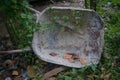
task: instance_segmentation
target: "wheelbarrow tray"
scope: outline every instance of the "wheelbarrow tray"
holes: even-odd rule
[[[40,25],[41,25],[40,30],[36,31],[34,34],[32,45],[32,47],[36,55],[41,59],[48,62],[52,63],[66,66],[71,67],[79,68],[92,64],[98,64],[99,60],[100,60],[101,54],[103,48],[104,40],[104,32],[103,23],[99,15],[94,11],[89,9],[85,9],[69,7],[49,7],[51,8],[46,8],[45,10],[41,12],[39,19]],[[64,58],[64,55],[67,54],[67,53],[80,55],[78,56],[81,57],[73,62],[68,61],[70,60]],[[81,58],[83,61],[83,62],[80,60]]]

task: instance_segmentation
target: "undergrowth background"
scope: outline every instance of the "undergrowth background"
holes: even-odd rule
[[[120,80],[119,75],[120,77],[120,1],[118,0],[97,0],[97,11],[102,18],[104,22],[105,35],[104,36],[105,41],[104,44],[104,48],[101,59],[98,65],[97,66],[95,65],[88,66],[80,69],[71,69],[65,73],[63,74],[59,74],[58,76],[58,80]]]
[[[105,31],[105,35],[104,37],[105,39],[104,48],[101,59],[98,65],[93,65],[89,66],[79,69],[72,68],[68,70],[65,72],[61,73],[56,76],[57,78],[57,80],[104,80],[108,80],[104,78],[106,75],[108,79],[109,80],[120,80],[120,1],[118,0],[96,0],[97,2],[97,11],[102,18],[104,22]],[[38,30],[40,26],[34,22],[33,21],[33,17],[34,17],[31,12],[27,9],[24,7],[29,6],[30,6],[28,2],[25,0],[4,0],[0,1],[0,11],[6,15],[5,23],[11,35],[13,43],[19,47],[17,48],[23,48],[26,46],[30,46],[32,39],[33,33],[37,30]],[[26,57],[26,59],[30,62],[32,61],[34,56],[30,53],[25,54],[19,55]],[[34,64],[34,65],[37,69],[39,66],[43,66],[43,64],[38,61],[40,61],[37,57]],[[37,76],[41,76],[41,73],[40,75]],[[39,64],[41,65],[38,65]]]

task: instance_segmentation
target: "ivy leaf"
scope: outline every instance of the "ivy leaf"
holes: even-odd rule
[[[93,64],[92,63],[91,68],[94,72],[95,71],[97,66]]]
[[[22,13],[20,14],[21,18],[26,18],[26,14]]]
[[[65,80],[72,80],[72,78],[67,76],[65,76]]]

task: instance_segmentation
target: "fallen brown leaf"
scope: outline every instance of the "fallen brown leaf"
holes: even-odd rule
[[[101,71],[106,71],[106,68],[102,67],[101,66]]]
[[[72,55],[70,54],[64,54],[63,57],[64,59],[68,59],[72,58]]]
[[[85,58],[80,58],[80,60],[81,64],[86,65],[87,61]]]
[[[28,66],[27,68],[28,72],[28,76],[31,77],[35,76],[35,71],[33,67],[32,66]]]
[[[67,68],[63,67],[59,67],[57,68],[56,68],[46,73],[45,74],[41,80],[45,80],[48,79],[53,76],[58,74],[60,72],[65,70]]]
[[[86,76],[89,78],[93,78],[95,76],[92,74]]]
[[[105,80],[109,80],[112,73],[109,73],[105,75],[101,75],[101,78]]]
[[[19,74],[17,70],[14,70],[12,73],[13,76],[18,76]]]
[[[51,52],[53,53],[48,54],[52,56],[57,56],[57,53]]]
[[[74,63],[75,61],[75,60],[70,58],[70,59],[67,60],[71,63]]]
[[[50,78],[46,80],[56,80],[56,78],[54,77],[50,77]]]

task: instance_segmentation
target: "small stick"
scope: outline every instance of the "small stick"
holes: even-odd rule
[[[27,52],[32,52],[32,49],[30,48],[25,48],[23,49],[12,50],[6,51],[0,51],[0,54],[10,54],[14,53]]]

